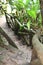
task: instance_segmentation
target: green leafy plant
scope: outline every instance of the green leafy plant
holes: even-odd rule
[[[40,5],[39,5],[39,0],[7,0],[7,2],[11,6],[12,12],[13,10],[16,10],[16,12],[14,14],[11,12],[13,14],[12,16],[16,15],[17,16],[17,18],[22,25],[22,26],[19,27],[19,30],[21,30],[25,27],[29,30],[33,26],[33,27],[41,26],[40,22],[41,23]],[[22,27],[23,26],[23,27]]]

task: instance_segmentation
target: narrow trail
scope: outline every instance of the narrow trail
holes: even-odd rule
[[[3,15],[0,19],[0,33],[7,39],[8,43],[15,47],[16,47],[16,52],[14,53],[10,53],[12,52],[6,51],[9,52],[5,54],[9,55],[7,56],[11,58],[11,60],[13,60],[17,62],[17,64],[24,65],[28,65],[30,63],[32,54],[32,51],[29,46],[28,48],[27,45],[23,45],[22,43],[23,43],[21,39],[19,40],[17,35],[15,35],[13,31],[9,28],[8,27],[6,23],[5,17]],[[15,51],[14,49],[13,51]],[[10,65],[12,65],[11,63]],[[10,49],[11,49],[11,48],[10,47]],[[6,59],[6,58],[5,57],[5,59]],[[10,60],[9,61],[10,63]],[[6,62],[7,62],[7,61],[6,60]],[[7,65],[7,64],[6,63],[6,65]]]

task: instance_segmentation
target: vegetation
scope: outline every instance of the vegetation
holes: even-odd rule
[[[31,27],[40,27],[42,22],[41,23],[41,18],[40,9],[39,0],[33,1],[35,0],[31,1],[33,0],[24,0],[26,1],[23,0],[19,0],[15,1],[9,0],[9,4],[10,4],[12,8],[12,12],[15,8],[16,10],[16,14],[20,22],[21,24],[22,22],[22,25],[26,26],[28,29],[29,31]],[[13,7],[14,5],[14,9]],[[12,5],[12,3],[13,3],[13,4]],[[20,28],[21,30],[21,27]],[[22,28],[23,28],[23,27],[22,26]]]
[[[42,25],[42,21],[41,17],[40,8],[39,0],[15,0],[17,1],[13,0],[7,0],[6,3],[2,2],[1,3],[3,7],[6,11],[8,13],[7,9],[8,7],[7,6],[9,5],[10,9],[10,12],[8,12],[12,14],[12,16],[16,15],[17,18],[22,25],[23,26],[18,27],[20,28],[18,29],[22,31],[25,26],[29,31],[32,27],[33,29],[40,28]],[[16,23],[16,25],[17,25],[17,24]],[[6,7],[7,7],[7,8],[6,8]]]
[[[2,14],[5,13],[6,19],[9,27],[11,27],[18,34],[19,33],[19,34],[27,34],[27,32],[29,32],[30,30],[33,30],[32,32],[34,32],[35,33],[36,29],[38,29],[42,27],[42,18],[41,18],[41,12],[40,12],[40,3],[39,3],[39,0],[5,0],[6,2],[3,1],[4,2],[0,1],[0,5],[1,7],[0,8],[2,9],[0,10]],[[35,31],[34,30],[35,30]],[[26,32],[26,33],[25,32]]]

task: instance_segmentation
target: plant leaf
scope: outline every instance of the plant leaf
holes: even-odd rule
[[[30,19],[27,23],[28,30],[30,30],[30,27],[31,21]]]
[[[27,10],[27,12],[32,18],[36,19],[36,11],[34,10]]]

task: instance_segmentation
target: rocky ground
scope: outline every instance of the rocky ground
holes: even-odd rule
[[[16,41],[19,45],[17,46],[20,46],[19,49],[17,49],[10,45],[4,36],[0,34],[3,41],[3,43],[0,42],[0,65],[41,65],[40,61],[39,60],[39,59],[34,56],[36,53],[36,51],[34,55],[33,56],[32,51],[34,50],[29,47],[26,46],[28,45],[22,45],[24,44],[26,43],[21,40],[18,40],[18,37],[16,36],[12,38],[15,38]],[[2,26],[1,23],[3,24],[4,20],[5,22],[5,17],[3,16],[1,17],[0,18],[0,26]],[[23,44],[21,44],[22,42]],[[11,34],[10,33],[10,35],[11,35]],[[19,42],[17,42],[17,41],[18,41]]]
[[[30,47],[28,47],[25,45],[20,44],[20,47],[21,48],[17,49],[10,45],[6,39],[4,38],[6,37],[4,37],[0,34],[2,38],[3,42],[2,45],[0,42],[0,65],[29,65],[31,60],[32,53],[32,49],[31,51]],[[5,21],[5,17],[3,16],[4,17],[0,17],[0,22],[3,21],[4,22]],[[22,40],[21,42],[23,43]],[[0,24],[1,26],[1,22]],[[3,24],[3,23],[2,22],[2,24]],[[17,40],[18,40],[18,39],[17,38]],[[19,39],[19,41],[20,41],[20,40]],[[16,42],[17,42],[17,41],[16,40]]]

